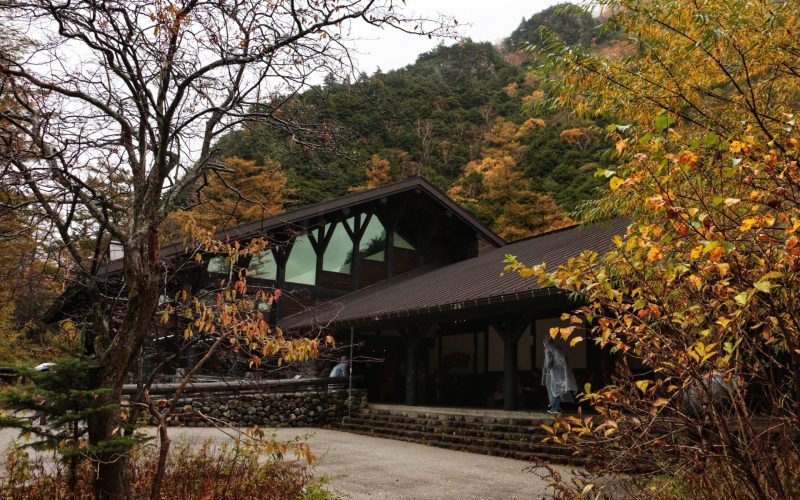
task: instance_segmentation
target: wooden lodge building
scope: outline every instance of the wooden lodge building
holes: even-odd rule
[[[323,330],[332,333],[340,344],[355,340],[355,360],[353,371],[362,377],[370,402],[415,405],[516,409],[539,409],[547,407],[547,396],[541,386],[542,340],[552,326],[560,325],[560,315],[575,306],[564,292],[552,287],[543,288],[514,274],[501,275],[505,254],[514,254],[527,263],[555,266],[586,249],[606,251],[614,235],[624,233],[628,221],[618,219],[590,226],[565,228],[508,244],[420,176],[298,209],[230,229],[219,237],[242,241],[263,236],[277,243],[259,256],[236,264],[248,269],[248,286],[282,290],[281,297],[269,312],[270,320],[286,331],[305,333]],[[591,342],[581,342],[572,348],[564,346],[579,385],[589,382],[596,387],[606,381],[610,359]],[[202,288],[227,270],[224,258],[214,257],[186,269],[184,282]],[[163,258],[175,260],[186,254],[183,244],[162,248]],[[111,261],[106,269],[112,274],[121,271],[121,261]]]

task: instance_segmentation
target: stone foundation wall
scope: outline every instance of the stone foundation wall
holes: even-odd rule
[[[327,392],[297,392],[293,393],[202,395],[195,397],[187,397],[180,400],[173,415],[168,419],[169,425],[178,426],[203,427],[221,423],[238,426],[289,427],[316,427],[340,422],[342,418],[348,414],[348,390],[338,390]],[[365,390],[352,390],[351,411],[366,407],[367,400]]]

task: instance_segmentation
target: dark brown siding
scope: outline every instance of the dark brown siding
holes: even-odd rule
[[[359,289],[379,282],[385,280],[387,277],[387,266],[385,262],[379,262],[364,259],[359,262],[359,278],[358,285]]]
[[[395,274],[401,274],[413,270],[419,266],[419,257],[417,252],[411,250],[395,248],[394,253],[395,251],[395,267],[394,265]]]
[[[319,285],[323,288],[333,290],[349,291],[353,289],[353,276],[350,274],[322,271],[319,277]]]

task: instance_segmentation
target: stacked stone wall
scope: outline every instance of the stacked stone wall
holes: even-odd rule
[[[317,427],[339,423],[348,413],[366,407],[366,393],[362,390],[354,390],[349,401],[347,389],[334,391],[277,393],[262,394],[254,393],[237,393],[190,396],[180,400],[174,412],[168,419],[169,425],[179,426],[202,427],[220,425],[278,427]]]

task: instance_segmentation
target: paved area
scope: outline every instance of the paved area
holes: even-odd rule
[[[280,429],[276,431],[279,439],[286,440],[312,433],[308,443],[318,458],[314,466],[314,476],[329,478],[327,486],[344,499],[530,499],[547,497],[547,484],[534,474],[525,470],[530,465],[523,461],[448,450],[411,443],[358,435],[333,430],[332,429]],[[201,441],[229,442],[232,438],[219,430],[202,428],[171,428],[172,441]],[[11,430],[0,430],[0,450],[16,436]],[[558,467],[566,479],[570,476],[568,467]]]

